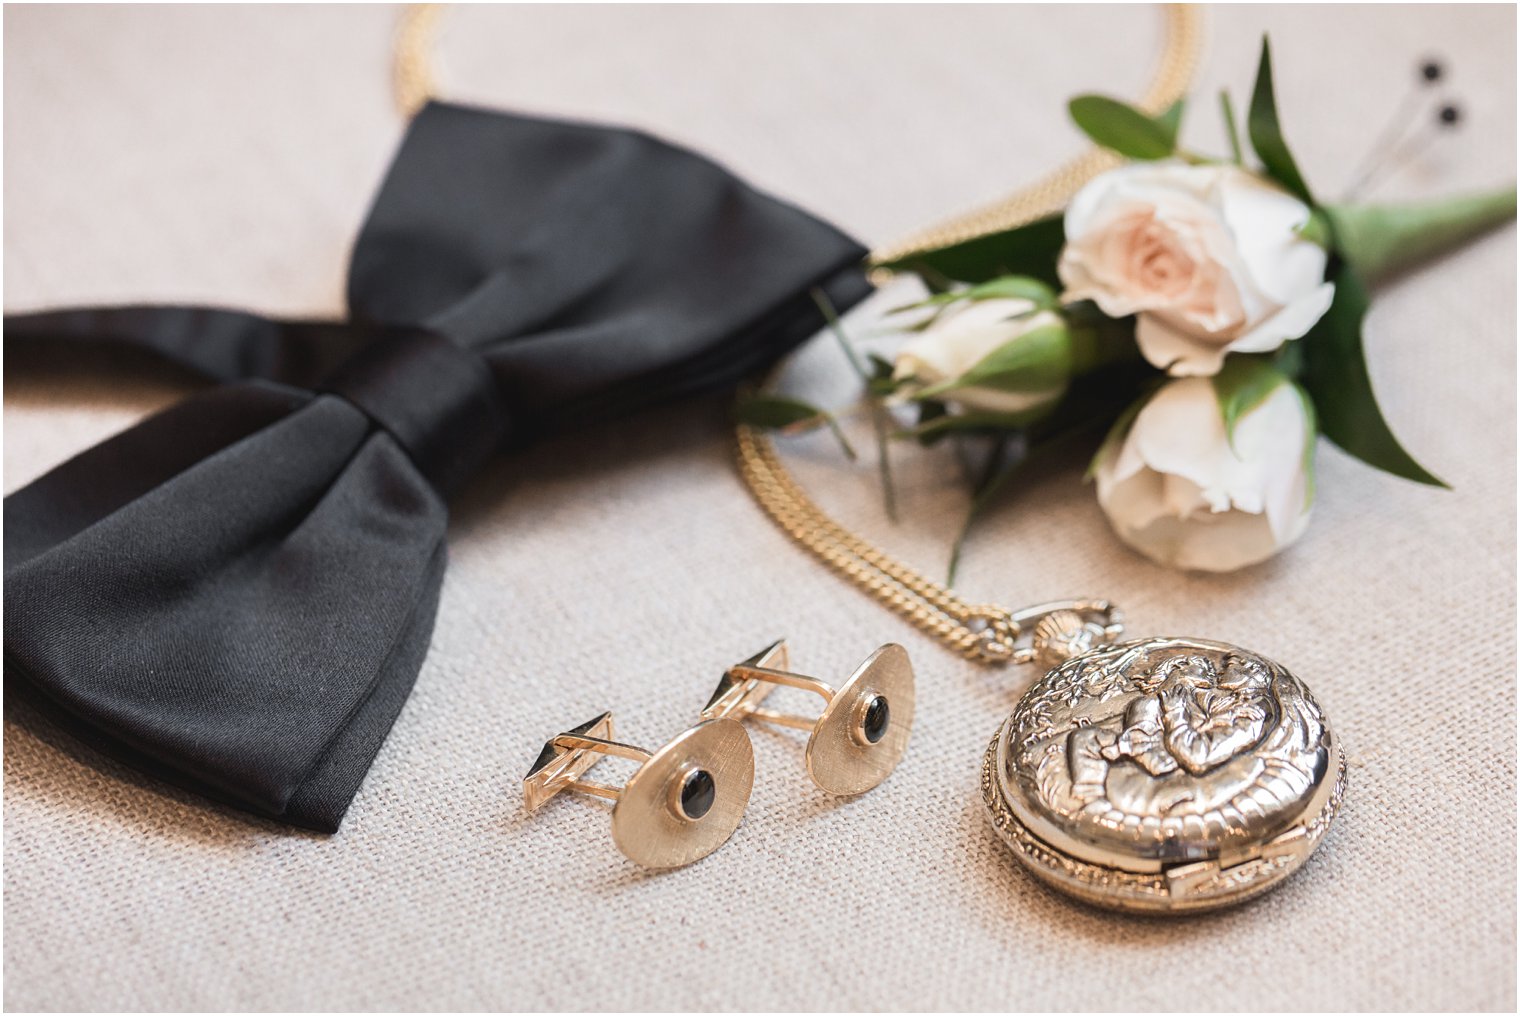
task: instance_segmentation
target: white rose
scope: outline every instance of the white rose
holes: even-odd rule
[[[1112,435],[1094,464],[1099,502],[1121,539],[1159,563],[1185,569],[1227,571],[1263,561],[1298,538],[1307,525],[1312,487],[1310,447],[1314,432],[1300,390],[1285,380],[1259,404],[1236,420],[1232,442],[1228,437],[1212,381],[1201,377],[1168,382],[1143,406],[1126,433]]]
[[[1147,361],[1178,376],[1213,375],[1229,352],[1269,352],[1305,334],[1330,307],[1334,286],[1324,281],[1326,250],[1297,232],[1311,217],[1308,206],[1276,185],[1233,165],[1192,166],[1162,161],[1129,165],[1096,177],[1075,196],[1065,214],[1066,245],[1057,266],[1069,300],[1091,299],[1112,318],[1138,314],[1136,340]]]
[[[1049,310],[1037,311],[1034,302],[1017,298],[989,298],[964,301],[941,313],[925,331],[904,345],[895,358],[894,380],[917,382],[919,393],[947,399],[966,409],[1003,414],[1034,415],[1058,401],[1065,392],[1070,372],[1070,344],[1063,317]],[[986,383],[958,386],[970,371],[991,362],[1007,368],[988,375]],[[986,359],[994,353],[1000,354],[995,362]]]

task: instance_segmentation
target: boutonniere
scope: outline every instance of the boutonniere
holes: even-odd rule
[[[1370,287],[1515,217],[1515,186],[1497,192],[1400,205],[1320,200],[1305,181],[1278,122],[1269,45],[1265,42],[1243,125],[1226,93],[1219,100],[1231,151],[1217,157],[1181,146],[1184,101],[1155,116],[1105,96],[1082,96],[1069,103],[1073,119],[1094,141],[1129,161],[1086,182],[1061,213],[963,243],[914,252],[879,267],[921,276],[933,295],[903,310],[902,330],[911,334],[891,360],[874,356],[861,372],[872,412],[895,423],[890,432],[928,444],[951,438],[987,447],[966,526],[1033,455],[1071,455],[1084,436],[1098,445],[1088,471],[1103,509],[1121,539],[1161,564],[1221,572],[1261,562],[1303,534],[1314,502],[1314,450],[1321,434],[1362,461],[1407,480],[1445,486],[1400,445],[1373,395],[1361,340]],[[740,403],[741,422],[775,429],[837,425],[833,413],[796,401],[758,395]],[[1361,192],[1410,139],[1393,137],[1376,148],[1352,193]],[[1461,119],[1457,106],[1435,104],[1430,130],[1451,128]],[[1444,75],[1430,62],[1418,77],[1428,97]]]

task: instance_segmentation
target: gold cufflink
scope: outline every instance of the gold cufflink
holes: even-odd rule
[[[725,842],[739,825],[751,792],[754,770],[752,744],[742,725],[733,719],[706,720],[683,732],[655,752],[615,741],[612,715],[609,711],[549,740],[523,781],[525,806],[532,813],[564,789],[614,800],[611,835],[624,856],[647,868],[668,868],[688,864],[703,858]],[[642,763],[621,788],[581,778],[607,754]]]
[[[830,794],[845,796],[860,794],[877,786],[892,772],[906,749],[913,721],[915,690],[913,672],[906,650],[897,644],[885,644],[869,656],[837,691],[823,681],[790,672],[787,647],[784,638],[746,661],[729,668],[702,714],[704,719],[749,718],[783,726],[812,731],[804,756],[808,772],[815,784]],[[818,695],[825,700],[825,709],[816,720],[761,708],[763,701],[778,686],[798,688]]]

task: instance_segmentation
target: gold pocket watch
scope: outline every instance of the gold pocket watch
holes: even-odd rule
[[[1032,635],[1013,657],[1047,668],[997,730],[982,760],[980,794],[994,828],[1022,863],[1047,883],[1092,904],[1128,911],[1177,912],[1205,910],[1244,901],[1277,885],[1305,862],[1319,844],[1337,813],[1345,789],[1345,764],[1339,745],[1316,700],[1294,674],[1272,661],[1230,644],[1184,638],[1153,638],[1114,642],[1123,628],[1116,611],[1103,600],[1044,605],[1014,614],[1014,624]]]

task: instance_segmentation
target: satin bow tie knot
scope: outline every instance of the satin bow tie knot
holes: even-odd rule
[[[344,397],[395,438],[424,476],[442,495],[450,493],[487,461],[510,434],[509,418],[490,368],[482,357],[444,337],[418,328],[385,333],[365,345],[323,383],[320,389]]]

